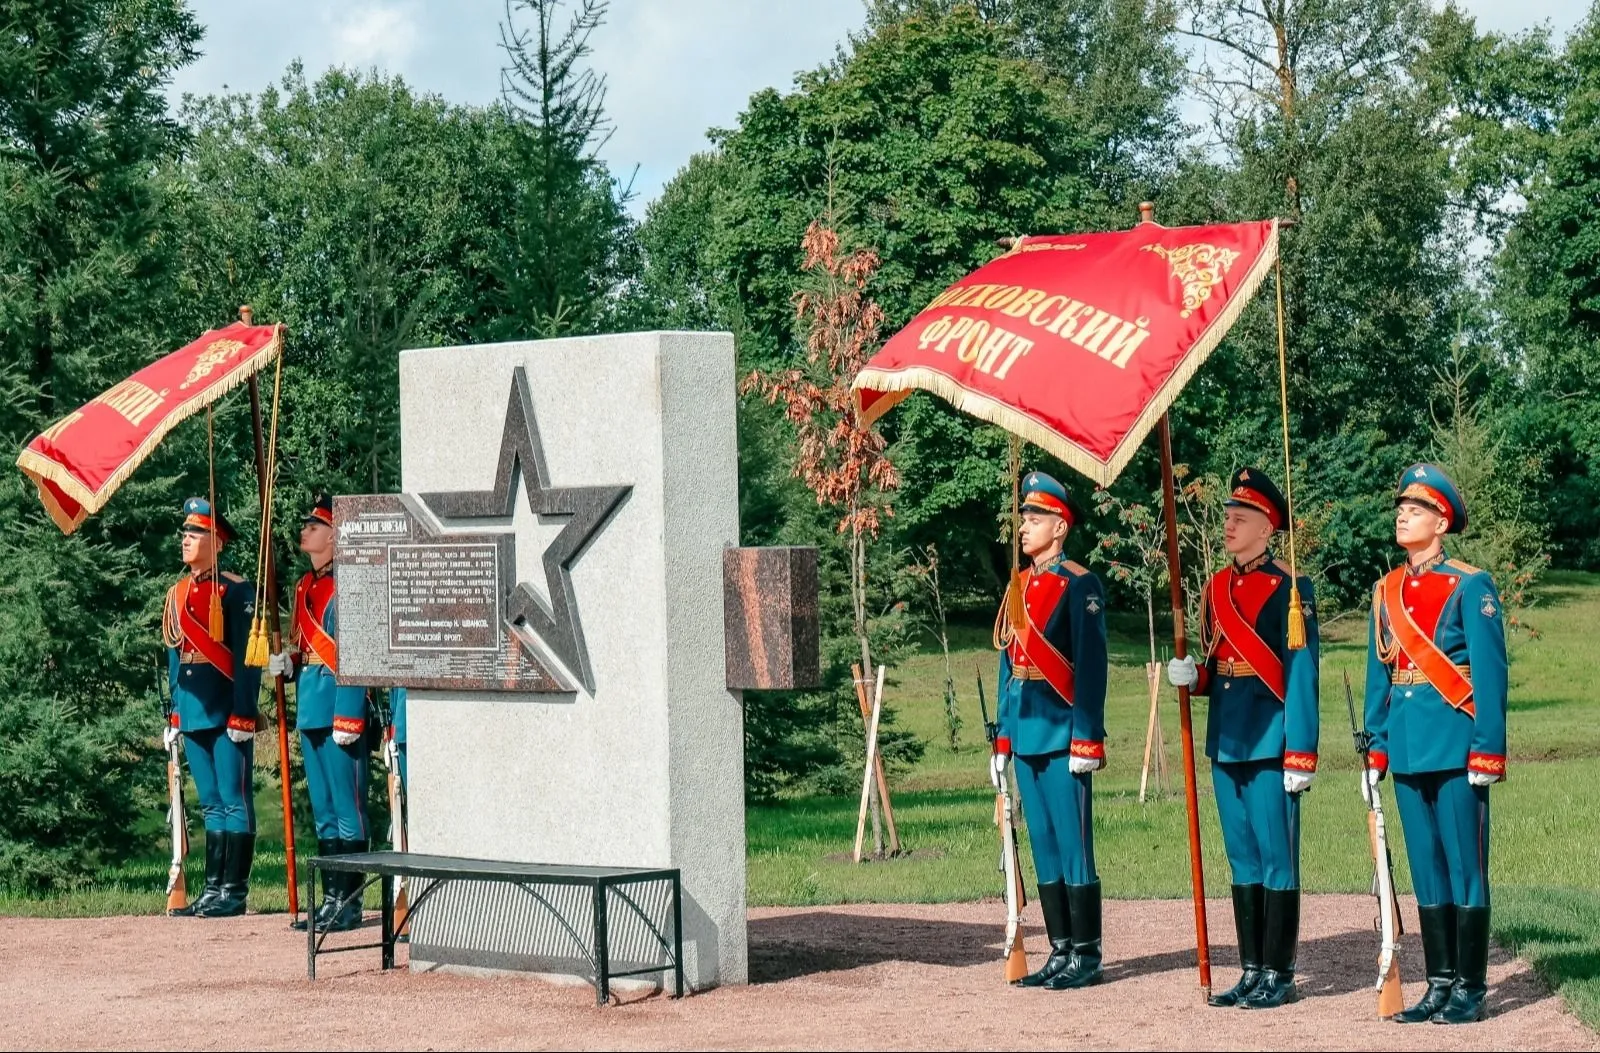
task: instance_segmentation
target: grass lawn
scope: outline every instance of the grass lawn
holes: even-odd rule
[[[1525,955],[1589,1026],[1600,1028],[1600,812],[1591,806],[1590,791],[1600,757],[1600,711],[1586,690],[1595,668],[1593,632],[1600,623],[1600,575],[1549,574],[1530,620],[1542,635],[1511,641],[1510,780],[1492,791],[1495,937]],[[974,679],[979,668],[991,695],[996,662],[985,627],[953,626],[953,662],[964,724],[956,750],[947,748],[942,707],[943,657],[930,650],[893,671],[884,695],[901,722],[930,743],[922,763],[890,779],[905,857],[857,866],[850,862],[858,803],[855,798],[805,798],[748,809],[749,900],[753,905],[970,900],[999,894],[998,849]],[[1113,622],[1111,686],[1107,706],[1109,769],[1096,777],[1095,849],[1106,895],[1117,898],[1183,898],[1190,894],[1177,710],[1170,689],[1162,692],[1160,712],[1173,787],[1143,803],[1136,799],[1148,708],[1143,618]],[[1302,875],[1308,891],[1361,892],[1370,886],[1365,823],[1341,680],[1347,670],[1359,692],[1364,670],[1365,623],[1358,613],[1323,625],[1320,772],[1302,810]],[[152,913],[161,910],[167,860],[156,855],[108,870],[91,888],[47,901],[0,897],[0,914],[71,916]],[[276,793],[264,788],[259,805],[262,850],[257,855],[250,905],[268,911],[287,908]],[[1229,880],[1203,755],[1200,759],[1201,820],[1208,894],[1225,895]],[[1400,891],[1411,890],[1399,822],[1390,820]],[[1196,738],[1202,746],[1206,708],[1201,701],[1194,712]],[[194,892],[201,869],[197,839],[189,871]]]

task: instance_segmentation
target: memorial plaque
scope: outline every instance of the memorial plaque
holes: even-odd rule
[[[574,686],[533,650],[527,628],[507,618],[515,590],[515,537],[510,533],[441,534],[414,498],[404,495],[337,496],[334,502],[340,657],[339,682],[350,685],[533,692],[571,692]]]

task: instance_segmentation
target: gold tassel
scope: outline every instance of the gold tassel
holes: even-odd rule
[[[210,598],[209,623],[209,633],[213,640],[219,643],[223,641],[225,633],[225,622],[222,601],[219,589],[214,582]]]
[[[258,613],[252,620],[252,625],[246,650],[245,664],[249,667],[256,668],[264,667],[265,663],[261,653],[263,648],[264,640],[261,618]]]
[[[1307,644],[1305,619],[1297,584],[1292,582],[1289,597],[1289,604],[1287,634],[1287,645],[1290,650],[1304,649]]]

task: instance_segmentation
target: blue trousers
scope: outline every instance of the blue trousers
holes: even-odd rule
[[[1463,769],[1415,775],[1396,774],[1394,796],[1402,823],[1413,886],[1419,906],[1489,906],[1488,866],[1490,826],[1488,787],[1472,787]]]
[[[1270,759],[1241,763],[1214,763],[1212,769],[1214,790],[1227,858],[1235,885],[1261,884],[1270,889],[1284,891],[1299,888],[1300,824],[1300,799],[1284,791],[1282,761]]]
[[[367,752],[363,739],[350,746],[340,746],[333,739],[332,728],[300,731],[308,791],[312,806],[316,834],[319,840],[339,839],[364,842],[368,839],[367,800]]]
[[[405,742],[396,743],[396,750],[399,773],[402,789],[404,790],[408,789],[407,768],[407,748]]]
[[[1064,880],[1068,885],[1087,885],[1099,880],[1094,860],[1092,813],[1092,774],[1075,775],[1070,772],[1068,751],[1052,754],[1016,758],[1016,770],[1038,881],[1043,884]]]
[[[223,727],[183,733],[185,758],[195,783],[201,806],[204,828],[213,833],[254,833],[256,829],[253,796],[253,740],[240,745],[228,738]]]

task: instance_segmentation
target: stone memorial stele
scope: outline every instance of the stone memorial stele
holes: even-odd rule
[[[403,494],[337,496],[340,681],[354,684],[408,687],[409,847],[410,852],[546,864],[681,869],[685,975],[693,988],[747,980],[741,688],[813,686],[818,681],[815,549],[739,549],[735,350],[727,333],[652,332],[406,351],[399,358]],[[592,921],[587,888],[449,885],[413,923],[411,963],[587,975]],[[609,904],[613,968],[666,963],[646,925],[670,931],[666,893]]]

